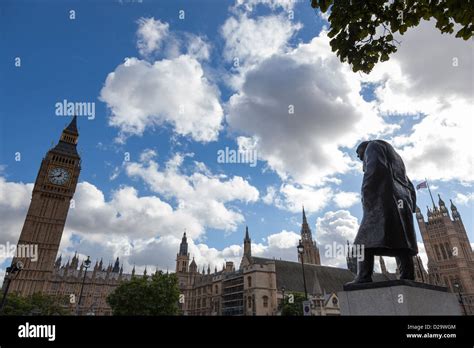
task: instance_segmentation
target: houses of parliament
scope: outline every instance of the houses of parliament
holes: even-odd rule
[[[243,241],[243,255],[239,266],[227,261],[220,270],[201,267],[190,257],[186,233],[184,233],[176,258],[176,273],[183,300],[179,303],[181,314],[187,315],[280,315],[282,300],[291,293],[305,293],[301,267],[304,262],[307,291],[311,298],[313,315],[339,315],[338,291],[342,291],[343,284],[352,280],[356,271],[354,259],[347,256],[348,269],[322,265],[318,246],[313,237],[303,208],[301,228],[301,241],[305,251],[298,255],[298,262],[258,257],[252,254],[250,231],[246,228]],[[118,258],[114,262],[106,265],[100,259],[88,271],[76,255],[66,263],[57,255],[71,200],[74,194],[81,170],[81,160],[77,150],[78,137],[77,117],[74,117],[68,126],[63,130],[57,145],[50,149],[42,160],[34,186],[30,205],[18,241],[18,245],[38,245],[38,259],[34,262],[27,258],[13,257],[12,265],[20,260],[25,267],[17,274],[6,274],[2,291],[7,290],[6,283],[9,282],[8,292],[25,296],[38,292],[54,295],[79,296],[81,286],[84,281],[82,300],[78,313],[82,315],[112,315],[111,310],[105,298],[122,282],[129,280],[135,275],[135,268],[129,273],[124,273]],[[427,271],[419,257],[415,257],[416,281],[446,286],[448,290],[460,295],[463,300],[465,314],[474,314],[474,255],[461,216],[453,203],[448,207],[440,197],[437,205],[427,209],[426,221],[420,209],[416,208],[416,217],[428,258]],[[380,257],[380,273],[373,274],[374,281],[396,279],[397,273],[389,273],[386,269],[384,260]]]

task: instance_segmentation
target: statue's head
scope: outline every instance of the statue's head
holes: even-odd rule
[[[369,143],[369,141],[364,141],[360,143],[357,148],[356,151],[358,157],[362,162],[364,159],[364,154],[367,147]]]

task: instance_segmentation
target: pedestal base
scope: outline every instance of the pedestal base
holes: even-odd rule
[[[344,286],[344,291],[338,293],[338,297],[341,311],[341,315],[462,315],[461,309],[457,298],[455,294],[447,292],[447,288],[412,281],[402,280],[391,280],[391,281],[357,284],[353,284]]]

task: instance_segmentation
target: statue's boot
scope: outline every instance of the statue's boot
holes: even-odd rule
[[[414,267],[413,257],[407,254],[403,254],[403,255],[396,257],[397,261],[400,272],[400,279],[413,280],[415,280]]]
[[[356,277],[353,281],[346,283],[346,285],[352,284],[367,283],[372,282],[372,278],[374,263],[374,255],[370,253],[365,253],[365,257],[363,261],[359,261],[358,264],[358,273]]]

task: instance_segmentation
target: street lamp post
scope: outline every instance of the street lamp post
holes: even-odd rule
[[[79,311],[82,297],[83,291],[83,289],[87,272],[87,271],[91,263],[89,255],[86,260],[83,263],[85,269],[82,283],[78,302],[76,309],[76,315],[79,315]]]
[[[303,278],[305,295],[306,300],[308,300],[308,296],[307,291],[306,281],[304,269],[304,260],[303,255],[304,251],[304,247],[301,241],[300,239],[297,248],[298,253],[300,256],[302,267]]]
[[[18,275],[23,268],[24,266],[22,262],[21,261],[17,261],[16,263],[6,269],[6,274],[5,278],[6,284],[5,282],[5,287],[1,303],[0,304],[0,312],[1,314],[6,303],[8,291],[12,280],[11,276],[15,275],[15,273],[17,277]]]
[[[459,302],[462,306],[464,315],[467,315],[466,309],[464,304],[463,297],[461,293],[460,285],[458,281],[456,280],[454,284],[454,287],[457,289],[459,297]]]

